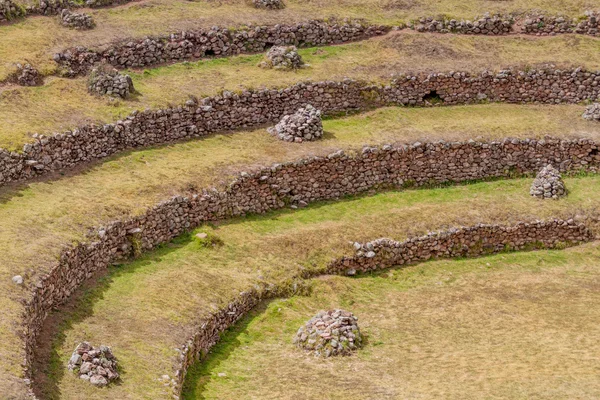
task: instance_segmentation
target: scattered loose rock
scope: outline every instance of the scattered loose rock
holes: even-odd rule
[[[87,30],[92,29],[95,25],[94,21],[91,15],[83,13],[76,13],[72,12],[68,9],[63,9],[60,14],[60,21],[61,25],[71,28],[81,30]]]
[[[288,69],[297,69],[303,67],[305,65],[295,46],[274,46],[267,51],[265,58],[265,60],[258,65],[263,68]]]
[[[565,196],[567,192],[559,171],[549,164],[540,171],[536,177],[530,189],[530,194],[535,197],[546,199],[551,198],[556,199]]]
[[[281,9],[285,8],[285,3],[281,0],[252,0],[252,2],[255,8],[260,8],[273,10],[276,9]]]
[[[102,95],[115,96],[126,98],[135,90],[130,75],[122,74],[111,66],[102,65],[93,69],[89,79],[88,89],[90,93]]]
[[[600,103],[594,103],[588,106],[587,106],[582,116],[584,119],[594,121],[599,121],[600,123]]]
[[[304,107],[299,109],[293,115],[285,115],[277,125],[268,129],[269,134],[276,135],[279,139],[286,141],[291,142],[315,141],[323,136],[323,130],[321,116],[321,111],[316,109],[312,105],[308,104]]]
[[[32,65],[28,64],[23,65],[21,64],[17,64],[17,70],[15,74],[15,79],[18,84],[22,86],[38,86],[43,84],[43,80],[37,69],[35,69]]]
[[[299,347],[314,353],[315,356],[327,357],[341,355],[348,355],[353,351],[361,347],[363,339],[357,323],[357,318],[350,312],[339,309],[333,310],[321,311],[297,331],[294,342]]]
[[[87,342],[82,342],[75,349],[68,363],[68,369],[71,371],[76,371],[81,379],[88,380],[92,384],[99,387],[105,386],[119,378],[117,370],[117,361],[111,351],[110,347],[102,345],[96,348],[92,346]]]

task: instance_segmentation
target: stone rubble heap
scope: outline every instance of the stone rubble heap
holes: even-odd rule
[[[259,8],[272,10],[281,9],[285,8],[285,3],[281,0],[252,0],[252,2],[255,8]]]
[[[535,197],[546,199],[550,198],[555,199],[565,196],[567,192],[559,171],[550,164],[548,164],[539,172],[534,180],[530,189],[530,194]]]
[[[483,17],[472,21],[458,20],[452,19],[448,20],[444,19],[441,20],[430,17],[422,18],[417,22],[412,24],[411,28],[419,32],[457,33],[464,34],[495,35],[505,35],[511,32],[514,21],[513,17],[496,15],[491,16],[487,14]]]
[[[313,141],[321,138],[323,134],[323,129],[321,117],[321,111],[309,104],[299,109],[292,115],[285,115],[277,125],[268,129],[268,132],[283,141],[300,143],[304,141]]]
[[[60,14],[60,22],[63,26],[80,30],[87,30],[92,29],[95,25],[94,21],[91,15],[83,13],[76,13],[72,12],[68,9],[63,9]]]
[[[295,46],[274,46],[269,49],[265,56],[265,60],[258,65],[263,68],[288,69],[288,70],[301,68],[305,65]]]
[[[38,5],[32,5],[27,7],[27,14],[36,15],[43,15],[47,16],[60,14],[62,10],[68,8],[77,6],[76,4],[68,0],[39,0]]]
[[[600,103],[594,103],[588,106],[587,106],[582,116],[584,119],[592,121],[599,121],[600,123]]]
[[[25,10],[11,0],[0,0],[0,22],[7,22],[19,17],[23,16],[25,14]]]
[[[90,75],[88,89],[90,93],[94,94],[120,97],[124,99],[128,97],[134,90],[133,82],[129,75],[119,73],[119,71],[109,66],[102,65],[95,68]]]
[[[110,347],[102,345],[96,348],[92,346],[87,342],[82,342],[75,349],[68,363],[68,370],[76,372],[81,379],[89,381],[92,384],[99,387],[105,386],[119,378],[117,370],[117,361],[112,352]]]
[[[38,86],[43,84],[43,79],[39,72],[32,65],[28,64],[22,65],[17,63],[17,71],[15,74],[16,83],[22,86]]]
[[[357,323],[358,319],[350,312],[339,309],[334,310],[321,311],[298,330],[294,339],[294,343],[299,347],[312,352],[316,356],[326,357],[342,355],[348,355],[362,346],[362,337]]]

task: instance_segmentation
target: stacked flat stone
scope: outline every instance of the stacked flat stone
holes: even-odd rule
[[[60,23],[64,26],[70,28],[81,30],[87,30],[92,29],[95,25],[94,21],[91,15],[83,13],[76,13],[72,12],[68,9],[63,9],[60,14]]]
[[[294,343],[301,348],[312,352],[315,356],[328,357],[342,355],[348,355],[362,346],[362,337],[357,323],[358,319],[350,312],[339,309],[334,310],[321,311],[298,330],[294,339]]]
[[[37,69],[35,69],[32,65],[28,64],[22,65],[17,63],[16,81],[19,85],[24,86],[38,86],[42,84],[43,80]]]
[[[117,361],[112,352],[110,347],[102,345],[96,348],[92,346],[87,342],[82,342],[75,349],[68,363],[68,369],[77,373],[80,379],[87,380],[92,384],[99,387],[105,386],[119,378],[117,370]]]
[[[563,16],[533,15],[527,15],[523,23],[523,32],[529,34],[534,34],[542,36],[569,33],[575,33],[596,36],[600,35],[600,18],[598,14],[592,11],[586,11],[584,20],[571,19]]]
[[[304,107],[300,108],[292,115],[285,115],[277,125],[268,129],[269,133],[277,137],[281,140],[300,143],[304,141],[313,141],[321,138],[323,134],[323,129],[321,117],[321,111],[309,104]]]
[[[584,119],[592,121],[599,121],[600,123],[600,103],[594,103],[588,106],[587,106],[582,116]]]
[[[281,9],[285,8],[285,3],[281,0],[252,0],[252,2],[255,8],[269,9],[270,10]]]
[[[549,164],[539,172],[531,186],[530,193],[532,196],[544,199],[550,199],[548,198],[556,199],[566,195],[566,189],[559,171]]]
[[[497,15],[491,16],[487,13],[485,16],[474,21],[463,20],[459,21],[454,19],[448,20],[441,20],[430,17],[419,19],[418,23],[413,24],[411,28],[421,32],[457,33],[466,34],[495,35],[504,35],[511,32],[514,19],[510,16],[501,16]]]
[[[111,67],[101,66],[93,69],[89,79],[88,89],[90,93],[95,94],[113,96],[117,96],[123,98],[127,98],[134,90],[133,82],[129,75],[119,73],[119,71]]]
[[[295,46],[274,46],[269,49],[265,56],[265,60],[261,62],[259,66],[263,68],[288,69],[298,69],[305,65]]]
[[[6,22],[25,15],[25,10],[21,7],[17,5],[11,0],[0,0],[0,22]]]

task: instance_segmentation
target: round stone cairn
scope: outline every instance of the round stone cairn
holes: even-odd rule
[[[530,192],[532,196],[544,199],[557,199],[566,195],[567,194],[565,186],[559,171],[549,164],[540,171],[534,180],[531,187]]]
[[[325,311],[321,311],[297,331],[294,342],[298,347],[306,350],[318,357],[328,357],[342,355],[349,355],[353,351],[361,347],[363,339],[357,323],[357,318],[350,312],[339,309]]]
[[[582,116],[584,119],[592,121],[596,121],[600,122],[600,103],[594,103],[588,106],[587,106]]]
[[[27,63],[23,65],[21,64],[17,64],[17,70],[15,74],[16,80],[17,83],[22,86],[38,86],[43,84],[43,80],[37,69],[35,69],[32,65]]]
[[[285,8],[285,3],[281,0],[252,0],[252,2],[255,8],[267,9],[272,10],[281,9]]]
[[[268,68],[292,70],[301,68],[305,66],[305,64],[300,55],[299,55],[295,46],[272,46],[267,52],[265,56],[265,60],[258,65],[263,68]]]
[[[75,349],[68,363],[68,369],[77,373],[80,379],[87,380],[92,384],[99,387],[105,386],[119,378],[117,370],[117,361],[111,351],[110,347],[102,345],[96,348],[92,346],[87,342],[82,342]]]
[[[113,96],[113,97],[117,96],[123,98],[127,98],[134,90],[133,82],[129,75],[118,73],[120,72],[109,65],[100,65],[93,69],[90,75],[88,87],[89,92],[93,94]]]
[[[84,13],[75,13],[67,9],[62,9],[60,13],[60,22],[63,26],[79,30],[87,30],[92,29],[95,25],[92,16]]]
[[[308,104],[304,107],[299,109],[293,115],[285,115],[277,125],[268,129],[268,132],[282,140],[289,142],[295,142],[300,143],[304,141],[313,141],[321,138],[323,134],[323,129],[321,117],[321,111],[316,109],[312,105]]]

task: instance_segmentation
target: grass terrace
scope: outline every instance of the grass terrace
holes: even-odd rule
[[[92,122],[102,123],[113,122],[128,115],[133,111],[182,104],[192,95],[200,97],[213,95],[224,89],[235,91],[247,88],[267,88],[287,86],[306,80],[340,80],[346,77],[371,81],[389,81],[393,73],[432,71],[472,71],[477,73],[485,69],[497,69],[513,65],[530,66],[551,63],[561,66],[584,66],[591,70],[600,69],[600,40],[591,37],[561,36],[548,38],[520,37],[499,38],[458,35],[425,35],[401,32],[361,42],[337,46],[301,49],[300,53],[310,67],[293,73],[264,69],[257,67],[263,55],[248,55],[184,63],[137,71],[129,71],[138,93],[129,100],[110,101],[105,98],[94,96],[87,92],[87,78],[69,79],[53,77],[47,79],[44,86],[26,88],[20,87],[0,88],[0,148],[20,150],[25,142],[31,141],[32,133],[52,134]]]
[[[273,301],[241,322],[224,335],[208,359],[189,372],[183,399],[188,400],[233,398],[302,399],[342,398],[365,399],[430,398],[461,399],[499,398],[508,399],[582,399],[600,396],[596,361],[600,350],[598,343],[600,332],[597,328],[600,275],[595,267],[600,251],[597,243],[560,251],[503,254],[477,259],[435,261],[358,278],[329,276],[315,281],[312,296]],[[361,332],[368,337],[366,346],[355,355],[331,360],[317,359],[294,347],[292,340],[297,329],[320,310],[334,308],[350,309],[358,316]]]
[[[83,294],[71,310],[55,314],[57,331],[51,335],[55,341],[46,358],[51,360],[46,375],[50,380],[43,387],[45,399],[59,392],[63,398],[74,398],[79,394],[91,399],[112,398],[163,398],[165,389],[162,375],[172,375],[172,366],[178,354],[174,349],[184,343],[201,317],[227,304],[227,300],[259,281],[278,283],[297,275],[301,269],[321,269],[334,257],[352,253],[351,241],[364,242],[381,236],[401,240],[433,230],[479,223],[504,223],[590,213],[600,207],[597,192],[600,176],[566,179],[571,192],[567,200],[542,203],[527,194],[531,179],[500,181],[454,187],[393,192],[318,204],[296,211],[287,210],[203,227],[136,261],[113,268],[108,276]],[[86,338],[94,343],[110,343],[119,357],[124,376],[123,383],[99,391],[64,370],[75,345]],[[222,240],[223,246],[204,248],[194,236],[197,231]],[[265,379],[261,393],[242,395],[246,388],[239,388],[241,398],[278,398]],[[486,346],[472,348],[467,358],[487,360]],[[368,342],[388,341],[399,333],[390,324],[387,332],[381,327],[385,339],[375,336]],[[385,312],[385,296],[371,307],[371,319]],[[424,368],[456,368],[452,362],[429,360]],[[563,339],[539,332],[549,346],[561,346]],[[299,395],[315,378],[306,376],[306,380],[283,381],[296,382]],[[521,347],[507,345],[504,357],[509,358],[521,353]],[[589,311],[581,325],[589,327],[598,311]],[[444,281],[459,279],[452,276],[453,268],[445,264]],[[566,308],[563,317],[555,316],[557,325],[569,326]],[[476,269],[487,262],[483,259],[458,269]],[[281,350],[293,353],[295,349],[278,340]],[[591,360],[585,371],[590,382],[594,370]],[[500,269],[508,267],[499,256],[493,262]],[[227,392],[216,388],[217,398],[231,398]],[[577,305],[583,310],[597,298],[592,294],[588,302]],[[286,356],[289,369],[300,357]],[[587,260],[597,257],[599,249],[585,255]],[[428,295],[421,295],[419,304],[428,304]],[[528,256],[532,267],[536,267],[537,256]],[[430,340],[437,344],[436,338],[424,337],[421,348]],[[470,317],[475,320],[487,311],[481,310]],[[254,368],[252,374],[261,375],[261,369]],[[430,324],[438,320],[429,313]],[[560,261],[569,258],[556,253]],[[246,365],[260,365],[260,359]],[[399,325],[400,335],[408,334]],[[420,369],[411,363],[417,376]],[[577,364],[577,357],[572,357],[573,366]],[[548,298],[553,291],[546,287]],[[487,361],[476,367],[485,368]],[[595,350],[588,349],[588,358]],[[343,375],[333,375],[332,381]],[[594,341],[587,336],[585,343]],[[285,367],[279,372],[288,374]],[[504,325],[496,319],[494,324]],[[416,309],[410,314],[419,315]],[[428,380],[425,375],[421,384]]]
[[[325,139],[319,142],[306,143],[301,146],[278,141],[262,130],[229,135],[214,135],[203,140],[177,144],[125,154],[71,176],[58,177],[54,180],[32,183],[22,187],[3,187],[0,206],[0,252],[3,256],[0,271],[1,291],[7,295],[0,298],[0,305],[4,311],[0,326],[0,352],[5,355],[0,361],[0,367],[17,377],[20,373],[19,340],[15,330],[21,308],[18,302],[12,300],[24,295],[24,291],[9,280],[19,273],[32,282],[48,270],[48,266],[57,257],[63,245],[82,238],[87,229],[126,215],[139,213],[159,201],[192,188],[197,189],[228,182],[235,172],[256,166],[300,158],[310,154],[323,154],[342,148],[354,148],[367,144],[437,140],[466,140],[470,138],[489,139],[507,137],[540,137],[546,134],[564,137],[576,137],[587,131],[585,136],[596,137],[599,131],[595,124],[583,124],[578,106],[552,106],[489,104],[482,105],[434,108],[388,108],[339,119],[324,121]],[[566,201],[546,203],[547,215],[553,215],[560,210],[575,213],[593,208],[597,198],[594,193],[598,185],[583,184],[585,194],[578,198],[570,195]],[[436,218],[436,223],[406,233],[411,234],[441,227]],[[527,198],[526,182],[522,180],[522,197],[537,208],[539,203]],[[586,178],[585,182],[596,182],[596,178]],[[372,232],[376,236],[383,233]]]

